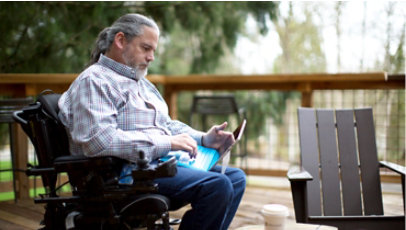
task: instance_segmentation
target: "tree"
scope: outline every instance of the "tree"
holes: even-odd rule
[[[385,10],[387,18],[386,33],[385,51],[384,64],[384,69],[387,71],[389,71],[391,62],[391,56],[390,52],[392,36],[392,21],[391,19],[393,14],[394,8],[394,2],[389,2],[386,9]]]
[[[274,66],[274,73],[303,73],[326,72],[326,58],[321,46],[323,42],[320,29],[313,21],[313,17],[317,15],[318,5],[304,4],[302,8],[303,10],[304,19],[301,20],[293,14],[293,3],[290,1],[288,13],[286,17],[279,17],[274,23],[276,30],[280,38],[280,46],[282,49],[282,54],[275,59]],[[287,143],[295,141],[289,138],[289,130],[292,122],[286,119],[291,119],[285,113],[289,106],[288,99],[291,98],[299,97],[298,93],[290,92],[271,92],[269,97],[279,102],[271,105],[276,111],[272,116],[273,122],[278,128],[278,140],[276,149],[279,149],[275,153],[281,157],[285,157],[289,155],[289,158],[293,158],[288,149],[282,147],[288,145]],[[299,105],[293,105],[295,108]]]
[[[326,61],[324,53],[321,47],[322,41],[320,29],[314,24],[312,13],[315,9],[309,9],[310,5],[305,5],[304,10],[305,19],[302,21],[298,20],[293,13],[293,3],[289,1],[289,11],[286,17],[280,16],[272,21],[279,36],[280,46],[282,49],[282,54],[275,59],[273,66],[273,73],[301,73],[324,72],[326,69]],[[267,117],[271,117],[275,125],[280,126],[284,124],[284,117],[287,106],[286,102],[289,98],[298,97],[298,93],[288,92],[266,92],[255,96],[251,94],[245,96],[247,101],[248,115],[250,118],[250,126],[253,126],[252,132],[248,132],[249,135],[254,136],[265,130],[264,124]],[[283,141],[283,138],[278,139]],[[284,135],[282,132],[280,135]]]
[[[340,55],[341,49],[341,37],[342,33],[341,28],[341,23],[342,11],[344,4],[343,2],[339,1],[335,3],[336,17],[336,22],[335,27],[336,25],[337,43],[337,70],[340,71],[341,69],[341,53]]]
[[[367,12],[367,2],[365,1],[363,5],[363,16],[361,32],[362,34],[362,46],[360,64],[360,68],[359,66],[360,71],[363,71],[364,69],[365,50],[365,46],[366,30]]]
[[[30,73],[47,72],[78,72],[86,65],[93,42],[100,29],[111,23],[117,16],[123,12],[122,3],[110,2],[101,2],[99,3],[87,2],[0,2],[0,18],[2,22],[0,26],[0,30],[3,34],[0,38],[0,72],[26,72]]]
[[[101,29],[109,25],[121,15],[131,12],[137,12],[153,17],[161,27],[164,44],[161,49],[170,52],[171,47],[175,42],[184,43],[180,50],[184,52],[171,57],[162,56],[163,58],[158,65],[154,65],[150,72],[166,74],[171,68],[171,59],[189,57],[191,67],[188,72],[200,73],[213,71],[217,65],[226,47],[233,48],[242,25],[248,14],[254,15],[264,33],[268,30],[264,20],[266,16],[276,17],[278,3],[272,2],[0,2],[0,16],[1,22],[0,29],[2,33],[0,55],[0,72],[29,72],[33,73],[44,72],[80,72],[88,62],[92,46],[96,36]],[[185,36],[178,41],[173,40],[177,37],[173,33],[182,31]]]
[[[303,12],[306,18],[301,21],[293,13],[293,3],[289,3],[289,14],[285,17],[280,15],[272,20],[275,30],[279,36],[280,46],[282,49],[282,54],[276,58],[273,64],[273,69],[269,71],[276,73],[300,73],[323,72],[326,70],[326,59],[323,51],[321,47],[322,41],[320,28],[314,22],[314,12],[318,10],[316,5],[306,4]],[[288,99],[295,97],[299,97],[299,94],[290,92],[266,92],[240,91],[235,94],[238,102],[245,107],[249,120],[249,124],[245,133],[250,140],[255,140],[258,145],[259,135],[264,134],[268,127],[265,125],[267,119],[272,118],[273,124],[278,126],[278,130],[284,130],[283,124],[285,124],[287,104]],[[258,38],[261,34],[258,28],[258,34],[249,34],[250,38],[254,40]],[[281,137],[286,136],[282,131],[279,135],[278,141],[287,141],[287,139]],[[178,108],[183,107],[180,103]],[[182,110],[187,111],[188,107]]]
[[[218,65],[220,59],[224,54],[227,49],[233,49],[236,44],[237,38],[243,29],[243,25],[249,15],[253,15],[258,23],[262,33],[266,33],[268,29],[265,18],[268,16],[272,18],[276,18],[277,8],[277,3],[273,2],[184,2],[175,4],[171,3],[153,2],[145,2],[145,10],[155,19],[160,22],[161,26],[166,33],[163,36],[165,40],[160,49],[163,49],[159,64],[159,69],[166,73],[177,73],[179,67],[188,67],[185,73],[213,73]]]
[[[405,39],[405,33],[406,23],[405,21],[402,32],[400,36],[399,43],[397,48],[395,54],[390,56],[391,63],[390,61],[391,66],[390,71],[391,69],[391,73],[404,73],[405,71],[405,57],[404,53]]]
[[[405,94],[405,90],[394,93],[389,93],[389,97],[388,101],[398,101],[398,103],[388,103],[387,105],[388,121],[387,119],[388,127],[386,130],[386,138],[385,142],[388,147],[386,152],[388,159],[395,159],[399,162],[404,162],[405,156],[404,130],[398,128],[404,126],[405,122],[405,106],[404,102]],[[391,43],[393,35],[393,13],[397,4],[389,2],[385,11],[387,15],[386,33],[387,35],[385,43],[385,57],[383,63],[383,69],[389,73],[393,74],[404,73],[405,69],[404,45],[405,39],[405,30],[406,22],[403,23],[403,28],[399,36],[399,43],[394,54],[390,53]],[[392,114],[399,114],[399,116],[392,116]]]
[[[310,5],[305,5],[304,10],[305,19],[301,22],[296,19],[293,13],[293,3],[289,2],[289,12],[286,18],[279,17],[274,23],[277,32],[280,38],[280,46],[282,49],[282,54],[278,57],[276,59],[274,63],[274,73],[301,73],[326,72],[326,59],[323,51],[321,47],[322,41],[320,28],[313,23],[313,10],[309,9]]]

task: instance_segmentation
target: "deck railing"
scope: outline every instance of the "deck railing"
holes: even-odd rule
[[[377,94],[390,99],[378,99],[377,107],[378,113],[388,110],[388,105],[384,108],[387,103],[403,104],[403,114],[400,107],[400,113],[393,116],[404,117],[404,101],[405,75],[388,75],[384,72],[375,72],[373,73],[351,73],[329,74],[320,73],[308,74],[281,74],[259,75],[199,75],[177,76],[151,75],[147,78],[162,89],[164,98],[168,104],[172,118],[177,118],[178,111],[177,106],[178,94],[187,91],[191,92],[204,90],[215,91],[234,91],[245,90],[268,91],[293,91],[300,92],[301,98],[297,101],[288,101],[292,105],[288,107],[285,122],[293,124],[285,126],[285,129],[275,134],[270,133],[270,137],[276,137],[283,132],[291,138],[283,145],[270,146],[266,151],[271,153],[258,158],[253,157],[250,163],[249,174],[273,175],[286,175],[286,166],[290,163],[297,163],[298,155],[295,122],[295,107],[300,106],[331,107],[345,107],[349,93],[359,97],[370,98]],[[0,74],[0,96],[9,96],[13,97],[34,96],[46,89],[51,89],[55,92],[64,92],[78,75],[74,74]],[[25,168],[28,160],[27,153],[27,139],[21,130],[16,127],[18,131],[15,138],[17,142],[15,149],[16,154],[15,159],[17,168]],[[18,198],[28,197],[28,180],[23,173],[17,173]],[[404,118],[403,120],[403,132],[401,127],[397,129],[400,134],[394,137],[404,142]],[[273,162],[280,162],[281,167],[276,167],[272,164],[263,164],[265,158]],[[383,118],[382,123],[388,122],[392,115],[386,112],[387,116]],[[399,151],[403,151],[397,160],[404,159],[404,144]],[[280,157],[278,152],[287,152],[287,158]],[[375,106],[374,104],[361,102],[362,106]],[[268,120],[266,125],[272,127],[272,120]],[[380,121],[376,121],[377,131],[381,125]],[[358,103],[350,102],[352,107],[358,106]],[[381,131],[377,132],[377,138],[380,138]],[[390,146],[387,140],[384,146]],[[270,142],[276,141],[269,137]],[[381,139],[387,139],[386,135]],[[397,99],[393,103],[395,96]]]

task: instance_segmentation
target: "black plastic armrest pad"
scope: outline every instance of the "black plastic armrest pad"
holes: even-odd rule
[[[36,176],[44,174],[54,173],[55,172],[55,168],[51,167],[47,167],[49,168],[30,168],[26,170],[26,175],[29,176]]]
[[[59,164],[62,163],[71,162],[88,161],[89,159],[88,157],[84,156],[79,156],[69,155],[67,156],[63,156],[57,157],[54,161],[54,162]]]
[[[303,167],[297,166],[293,166],[295,167],[290,168],[287,174],[288,179],[292,182],[293,181],[306,181],[313,180],[313,178],[310,173],[306,171]]]
[[[121,161],[119,158],[110,156],[101,157],[97,157],[75,156],[63,156],[55,159],[54,164],[57,171],[61,172],[72,169],[88,169],[92,168],[93,169],[98,168],[103,169],[103,167],[109,166],[116,162]]]
[[[389,169],[395,172],[404,176],[405,176],[406,172],[406,168],[403,166],[393,163],[385,161],[380,161],[380,165]]]

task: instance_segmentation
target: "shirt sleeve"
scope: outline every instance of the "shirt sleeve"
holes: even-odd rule
[[[105,156],[110,155],[115,156],[133,161],[137,159],[139,150],[144,151],[147,157],[151,160],[156,159],[166,154],[171,148],[169,137],[167,135],[153,134],[147,134],[139,131],[119,129],[117,123],[118,109],[124,101],[121,97],[120,92],[103,79],[86,77],[82,79],[75,93],[70,94],[72,102],[72,126],[70,129],[70,135],[72,139],[81,149],[84,154],[88,156]]]
[[[201,141],[202,137],[204,134],[203,132],[196,130],[185,124],[184,123],[177,120],[171,120],[168,114],[168,120],[166,124],[167,128],[171,131],[172,135],[175,135],[185,133],[189,134],[197,143],[198,145],[202,145]]]

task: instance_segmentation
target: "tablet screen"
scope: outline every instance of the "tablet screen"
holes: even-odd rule
[[[246,119],[244,119],[240,125],[233,131],[233,133],[235,140],[236,141],[240,140],[241,137],[244,131],[246,123]]]

